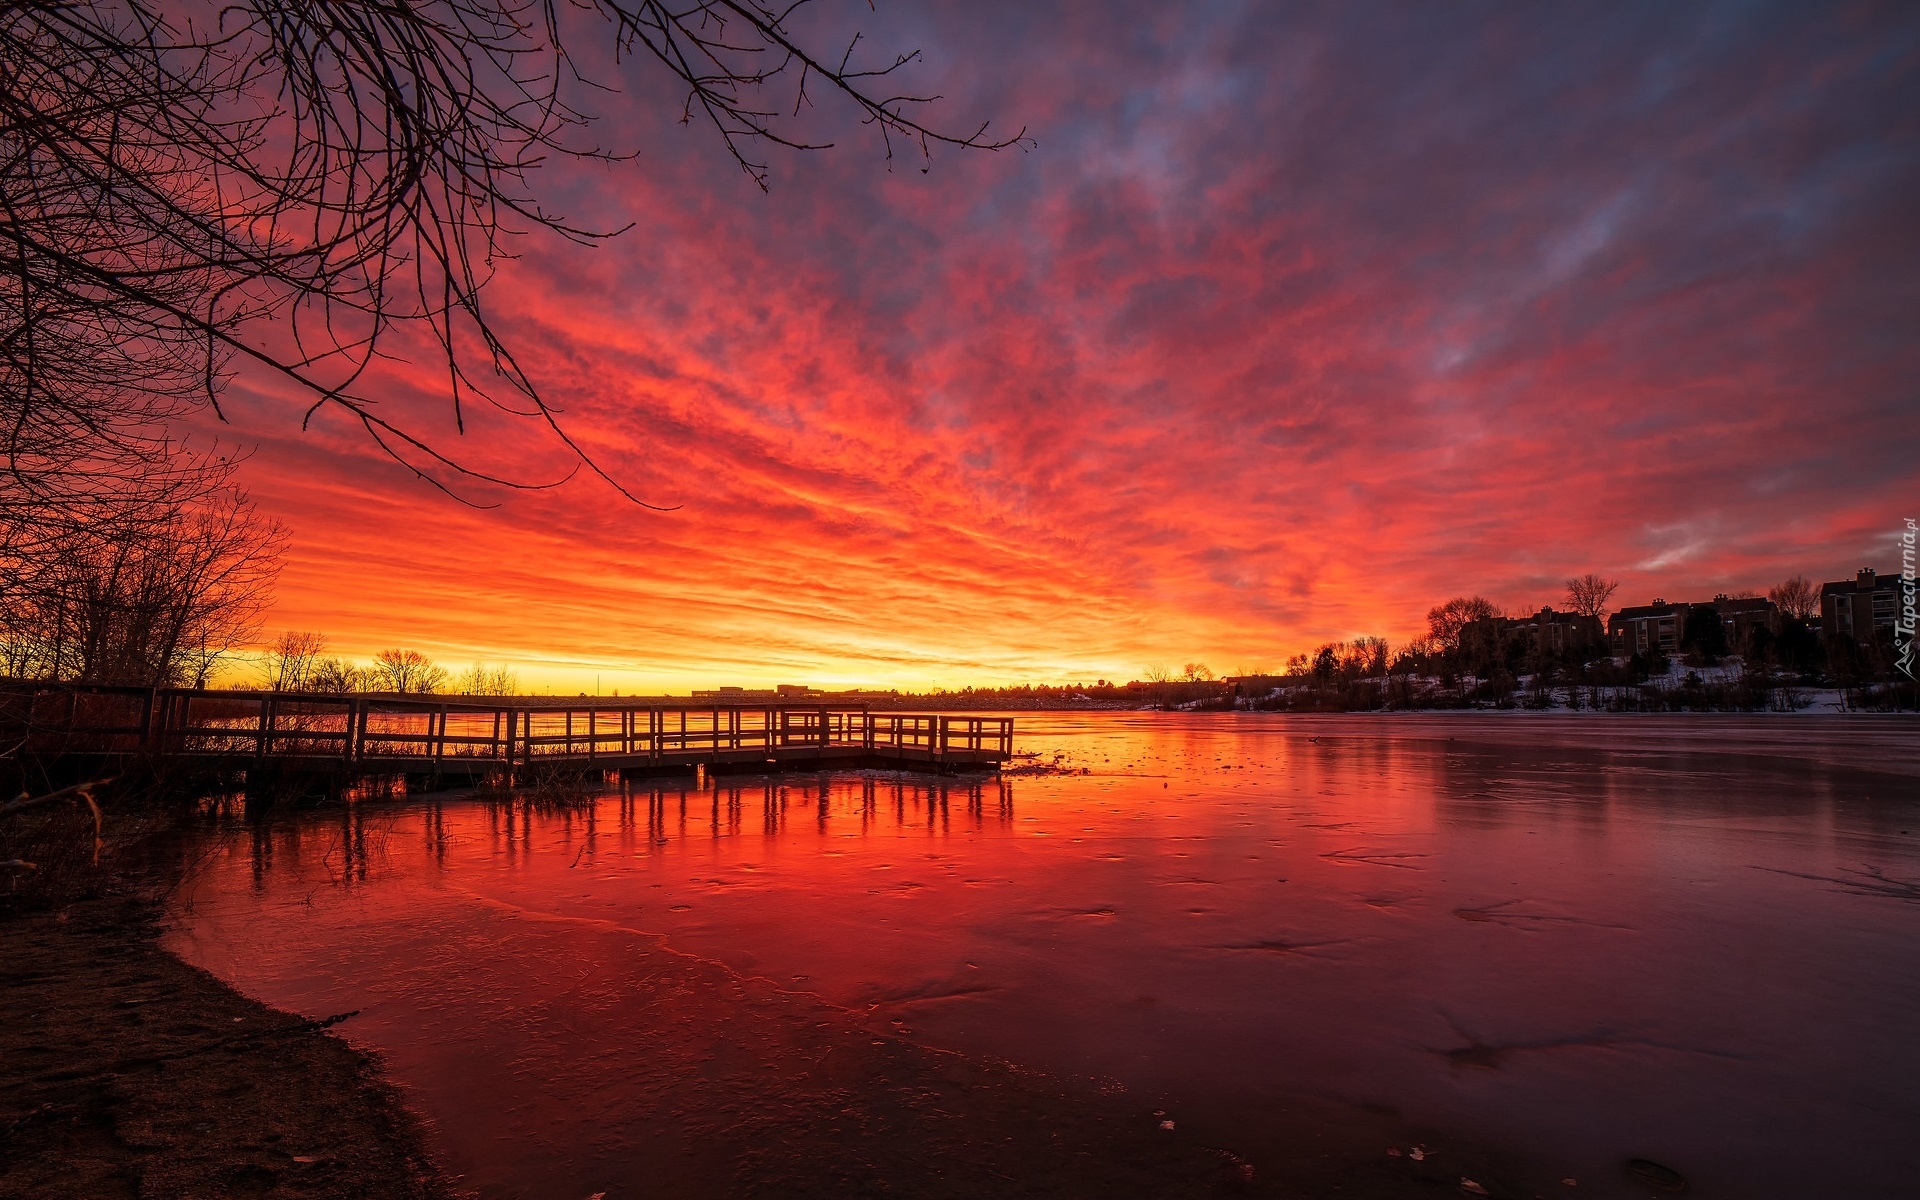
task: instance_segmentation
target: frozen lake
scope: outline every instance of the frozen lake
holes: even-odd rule
[[[833,1039],[914,1045],[1044,1073],[1105,1102],[1152,1110],[1258,1166],[1300,1150],[1297,1130],[1316,1122],[1375,1153],[1471,1143],[1504,1165],[1493,1195],[1644,1196],[1625,1164],[1647,1159],[1685,1175],[1695,1196],[1912,1196],[1920,1170],[1920,723],[1899,717],[1299,716],[1268,714],[1020,714],[1017,741],[1042,770],[982,781],[848,774],[611,784],[588,806],[562,810],[452,794],[210,823],[201,867],[177,900],[170,946],[256,997],[313,1017],[359,1009],[337,1032],[384,1055],[391,1075],[430,1121],[440,1158],[486,1198],[742,1194],[779,1174],[762,1107],[831,1104]],[[809,1070],[776,1080],[767,1067],[809,1056]]]

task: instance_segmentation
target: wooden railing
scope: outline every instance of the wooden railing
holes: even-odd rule
[[[815,705],[760,707],[669,705],[611,702],[553,707],[480,700],[81,686],[41,688],[8,693],[0,721],[29,750],[332,760],[353,764],[416,763],[481,760],[512,764],[540,761],[624,762],[749,756],[754,752],[857,750],[894,758],[1001,760],[1011,756],[1012,718],[874,712],[869,709]]]

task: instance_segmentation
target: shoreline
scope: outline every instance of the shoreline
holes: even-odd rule
[[[457,1200],[460,1195],[425,1151],[426,1131],[383,1075],[378,1060],[326,1032],[324,1025],[261,1004],[161,947],[162,912],[155,902],[115,896],[0,917],[9,952],[0,961],[0,985],[16,1018],[0,1027],[0,1131],[9,1151],[0,1162],[0,1196],[10,1200],[87,1200],[115,1196],[187,1200],[194,1197],[251,1195],[378,1200]]]

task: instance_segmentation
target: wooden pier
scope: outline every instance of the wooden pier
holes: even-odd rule
[[[18,690],[4,697],[0,726],[27,753],[47,758],[140,759],[214,769],[430,777],[450,782],[493,776],[525,777],[545,769],[616,770],[631,775],[877,767],[943,771],[994,770],[1011,755],[1012,718],[875,712],[864,707],[783,703],[773,707],[607,700],[550,703],[469,697],[340,695],[77,685]]]

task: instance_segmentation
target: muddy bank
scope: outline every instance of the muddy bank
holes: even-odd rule
[[[0,1031],[0,1197],[38,1200],[244,1196],[440,1200],[453,1194],[424,1159],[418,1128],[367,1058],[312,1023],[258,1004],[161,949],[152,905],[111,897],[0,919],[0,1001],[7,1015]]]

